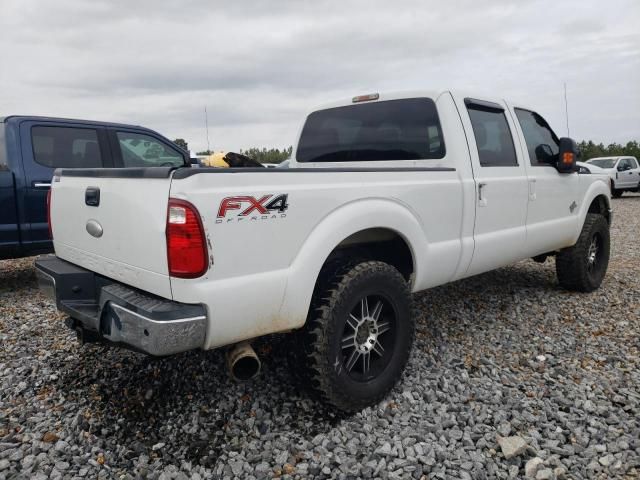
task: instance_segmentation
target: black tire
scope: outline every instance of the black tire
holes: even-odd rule
[[[624,192],[623,190],[614,188],[614,184],[612,180],[611,183],[610,187],[611,191],[611,194],[613,198],[620,198]]]
[[[607,270],[610,252],[610,239],[609,224],[602,215],[589,213],[587,216],[577,243],[572,247],[562,250],[556,257],[556,271],[560,285],[568,290],[583,292],[591,292],[600,286]]]
[[[328,273],[323,281],[319,280],[306,324],[298,339],[299,358],[305,365],[298,365],[306,375],[306,382],[323,401],[345,412],[353,412],[375,404],[382,400],[399,380],[409,358],[415,334],[415,327],[411,304],[411,296],[407,282],[394,267],[379,261],[365,261],[355,265],[347,264]]]

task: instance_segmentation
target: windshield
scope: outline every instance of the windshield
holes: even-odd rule
[[[612,168],[614,167],[617,160],[616,158],[604,158],[600,159],[592,159],[587,162],[588,163],[596,166],[602,168]]]
[[[397,160],[437,159],[444,157],[445,149],[438,114],[433,100],[426,98],[410,98],[332,108],[311,113],[308,117],[301,135],[296,155],[297,162],[343,162]]]

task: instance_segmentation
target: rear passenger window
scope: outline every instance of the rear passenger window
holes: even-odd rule
[[[559,150],[559,140],[547,123],[541,116],[534,112],[522,109],[515,109],[516,115],[524,135],[530,160],[530,165],[535,166],[545,165],[547,166],[554,165],[557,161]]]
[[[93,129],[65,127],[34,126],[31,131],[34,159],[37,163],[50,168],[97,168],[102,167],[102,162],[99,145],[97,131]]]
[[[497,103],[495,107],[487,102],[482,102],[477,104],[473,102],[467,102],[467,107],[473,129],[479,156],[481,166],[518,166],[516,154],[511,132],[506,119],[504,111]]]
[[[147,167],[168,166],[175,167],[185,165],[185,161],[182,153],[149,135],[130,132],[117,132],[117,136],[122,155],[122,159],[124,167]]]

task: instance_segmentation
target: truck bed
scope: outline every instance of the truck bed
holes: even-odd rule
[[[336,245],[359,241],[353,232],[366,231],[365,235],[386,235],[389,231],[408,232],[413,238],[407,240],[418,249],[416,257],[425,259],[430,266],[428,274],[419,264],[414,266],[412,287],[419,290],[451,280],[458,270],[462,249],[464,183],[455,168],[430,167],[329,169],[306,168],[286,169],[126,169],[64,170],[56,172],[52,200],[52,219],[55,250],[58,257],[129,286],[181,303],[199,303],[206,297],[210,315],[219,326],[215,338],[208,338],[208,346],[229,343],[250,330],[250,337],[303,325],[317,271]],[[196,280],[170,277],[168,273],[165,227],[169,197],[190,201],[199,211],[208,242],[209,266],[205,276]],[[87,188],[100,189],[100,205],[86,205]],[[98,238],[87,233],[87,223],[93,220],[101,224],[104,233]],[[422,225],[438,226],[426,233]],[[379,220],[371,222],[371,212],[375,212]],[[472,181],[465,190],[472,195]]]

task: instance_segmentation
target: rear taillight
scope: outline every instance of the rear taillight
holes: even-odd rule
[[[170,199],[167,214],[166,234],[169,274],[174,277],[185,278],[194,278],[202,276],[207,271],[208,265],[206,241],[201,220],[196,208],[190,203],[184,200]]]
[[[46,203],[47,209],[47,217],[48,229],[49,237],[52,241],[53,239],[52,231],[51,214],[51,197],[52,193],[50,188],[47,193]]]

